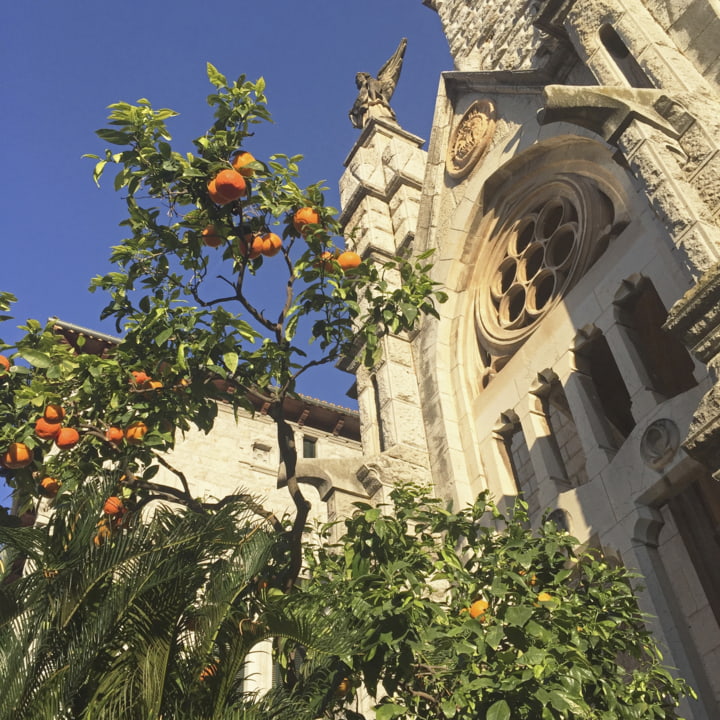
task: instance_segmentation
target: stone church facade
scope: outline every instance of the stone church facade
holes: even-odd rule
[[[388,337],[381,362],[370,373],[347,360],[347,369],[356,371],[364,456],[358,473],[346,467],[326,480],[326,494],[340,507],[362,494],[381,500],[384,486],[403,476],[427,480],[448,500],[462,505],[487,488],[502,504],[522,495],[536,524],[546,512],[580,540],[602,547],[645,576],[641,600],[669,664],[690,681],[700,698],[682,710],[689,718],[720,718],[720,390],[717,383],[720,313],[720,7],[711,0],[481,0],[424,0],[440,20],[457,67],[441,76],[429,146],[388,117],[369,120],[350,153],[341,182],[342,221],[365,258],[433,249],[434,278],[450,294],[437,319],[426,320],[411,337]]]
[[[457,68],[440,78],[431,136],[427,144],[390,118],[370,118],[350,152],[340,184],[343,223],[363,256],[382,259],[400,253],[433,250],[433,276],[450,298],[410,336],[384,338],[381,362],[370,372],[348,357],[344,369],[355,373],[359,413],[302,398],[290,410],[302,456],[298,468],[319,522],[344,517],[358,499],[383,502],[386,487],[403,480],[426,481],[446,500],[461,506],[486,489],[503,505],[522,495],[536,524],[547,513],[580,540],[598,546],[645,576],[640,598],[666,659],[697,691],[700,699],[681,709],[692,720],[716,720],[720,713],[720,360],[720,7],[714,0],[424,0],[438,15]],[[277,463],[274,425],[258,406],[256,415],[235,417],[221,408],[213,439],[217,464],[203,467],[197,491],[208,496],[224,494],[235,476],[263,495],[277,513],[290,506],[286,491],[276,487]],[[272,683],[271,654],[263,647],[251,663],[254,688]],[[190,434],[173,452],[178,465],[196,456],[206,437]]]

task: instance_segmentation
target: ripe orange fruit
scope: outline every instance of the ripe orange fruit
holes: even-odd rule
[[[147,425],[143,421],[138,421],[129,426],[125,431],[125,438],[128,443],[132,445],[138,445],[142,444],[144,437],[148,431]]]
[[[157,390],[163,387],[163,383],[161,381],[155,380],[150,380],[145,383],[144,387],[150,390]]]
[[[209,225],[201,232],[202,239],[205,245],[210,247],[217,248],[226,240],[222,236],[218,234],[216,227],[213,225]]]
[[[254,156],[248,152],[241,151],[236,154],[232,161],[233,168],[239,173],[245,177],[252,177],[254,173],[253,169],[246,167],[249,163],[255,162]]]
[[[214,178],[216,191],[229,200],[227,201],[234,201],[247,194],[247,187],[244,178],[240,173],[233,169],[226,169],[219,172]]]
[[[320,256],[314,263],[314,267],[322,270],[327,273],[333,271],[335,267],[334,262],[335,258],[333,253],[329,251],[323,251]]]
[[[46,497],[51,498],[55,497],[62,483],[55,478],[45,477],[40,481],[40,493]]]
[[[125,510],[124,504],[120,498],[116,496],[112,496],[107,498],[103,506],[103,511],[106,515],[115,516],[123,514]]]
[[[253,241],[252,251],[259,249],[261,254],[268,257],[271,257],[277,254],[280,250],[282,246],[282,239],[274,233],[270,232],[257,236]]]
[[[544,591],[543,591],[538,594],[537,599],[540,602],[549,602],[553,600],[552,596],[548,593]]]
[[[57,423],[62,422],[65,416],[65,411],[63,407],[55,404],[50,405],[46,406],[43,416],[45,420],[51,423]]]
[[[143,371],[131,371],[132,377],[133,375],[133,380],[136,385],[141,386],[148,382],[150,380],[150,376]]]
[[[337,262],[344,271],[353,269],[357,267],[361,264],[362,260],[358,254],[352,251],[346,251],[338,255]]]
[[[106,440],[115,444],[119,444],[124,438],[124,433],[122,429],[114,426],[107,429],[105,435]]]
[[[265,246],[263,240],[262,235],[255,235],[252,239],[252,243],[251,243],[248,257],[251,259],[258,257],[262,254]]]
[[[208,182],[207,188],[209,195],[212,201],[219,205],[224,205],[232,201],[231,199],[220,193],[216,186],[215,177]]]
[[[251,234],[247,234],[242,238],[238,238],[237,245],[241,256],[245,258],[254,259],[261,254],[261,241],[258,239],[257,247],[255,241],[259,236],[255,236]]]
[[[78,431],[73,428],[62,427],[57,434],[55,438],[55,442],[58,448],[65,450],[72,448],[79,442],[80,438]]]
[[[37,419],[35,427],[35,434],[42,439],[54,439],[62,428],[61,424],[58,422],[49,422],[44,417]]]
[[[296,211],[293,217],[293,225],[298,232],[302,233],[306,224],[316,224],[320,222],[319,214],[311,207],[303,207]]]
[[[11,443],[7,450],[0,459],[3,465],[8,469],[20,469],[26,467],[32,463],[33,459],[32,452],[25,443]]]
[[[4,368],[5,372],[9,371],[11,364],[10,360],[5,356],[4,355],[0,355],[0,367]]]
[[[471,617],[475,619],[483,616],[485,612],[489,607],[489,603],[483,599],[479,599],[472,603],[469,609],[469,613]]]

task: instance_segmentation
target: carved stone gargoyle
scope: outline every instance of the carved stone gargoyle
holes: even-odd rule
[[[676,140],[690,127],[694,119],[681,104],[668,96],[666,92],[660,90],[639,88],[625,88],[605,86],[580,86],[548,85],[544,90],[544,105],[538,113],[538,122],[542,125],[562,121],[581,126],[598,134],[609,143],[615,145],[618,139],[634,119],[656,128]]]

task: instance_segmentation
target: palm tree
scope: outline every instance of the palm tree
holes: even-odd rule
[[[284,576],[290,561],[288,536],[254,514],[254,502],[239,494],[211,511],[200,512],[160,504],[143,512],[116,522],[108,536],[99,531],[99,520],[106,486],[87,483],[73,493],[61,494],[47,524],[30,527],[0,527],[0,539],[10,568],[13,559],[25,558],[23,575],[13,578],[8,569],[0,590],[0,720],[119,720],[234,718],[316,718],[331,702],[324,689],[342,648],[349,647],[350,633],[322,608],[309,608],[284,591]],[[268,638],[288,638],[290,645],[311,648],[315,662],[307,664],[303,677],[293,688],[281,685],[261,697],[248,691],[245,681],[248,652]]]

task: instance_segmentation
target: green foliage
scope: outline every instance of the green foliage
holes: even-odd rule
[[[598,551],[579,549],[577,541],[548,522],[536,533],[529,532],[524,502],[505,517],[482,495],[473,507],[454,513],[416,488],[400,487],[391,492],[393,506],[387,514],[362,503],[345,525],[345,533],[335,545],[321,544],[307,552],[311,578],[304,590],[308,605],[325,603],[342,615],[352,618],[361,636],[351,657],[342,658],[349,671],[374,697],[381,697],[377,718],[533,719],[588,718],[595,720],[673,718],[677,700],[691,690],[662,667],[660,655],[638,609],[627,570]],[[470,607],[478,599],[487,602],[471,614]]]
[[[25,718],[69,719],[226,718],[286,718],[285,712],[309,720],[308,699],[281,689],[260,700],[243,688],[244,665],[251,650],[267,638],[289,638],[320,654],[342,647],[344,630],[319,612],[291,603],[279,589],[258,590],[258,579],[284,566],[287,547],[282,538],[257,519],[251,502],[235,498],[213,512],[199,513],[154,507],[152,521],[133,513],[99,540],[103,498],[115,481],[109,477],[102,488],[87,486],[61,496],[47,525],[28,527],[0,525],[0,545],[4,545],[6,566],[0,577],[0,679],[3,689],[0,718],[18,720]]]
[[[114,186],[125,191],[129,217],[123,224],[132,232],[111,255],[119,269],[93,280],[93,287],[108,290],[113,298],[103,313],[116,319],[119,328],[135,327],[147,344],[162,338],[164,344],[177,345],[172,309],[187,301],[178,317],[201,317],[208,326],[233,329],[234,337],[213,336],[212,341],[224,345],[223,354],[231,351],[239,360],[221,374],[242,387],[258,387],[265,392],[294,390],[296,378],[309,366],[333,361],[365,344],[365,362],[372,363],[379,358],[378,336],[411,328],[421,314],[435,314],[434,301],[445,300],[429,277],[428,257],[377,264],[366,262],[354,271],[343,272],[335,263],[332,269],[317,266],[321,253],[337,251],[340,229],[333,209],[325,206],[320,184],[303,189],[296,184],[300,158],[278,154],[250,164],[247,198],[218,206],[208,195],[208,183],[221,170],[230,168],[234,152],[246,150],[252,125],[269,119],[262,80],[252,84],[242,76],[232,85],[210,64],[207,73],[217,92],[207,98],[216,115],[212,129],[194,141],[195,153],[173,151],[165,121],[176,114],[169,110],[153,110],[147,100],[111,105],[110,128],[99,132],[100,138],[124,148],[119,154],[107,151],[94,170],[98,180],[109,164],[119,166]],[[285,280],[279,280],[276,307],[270,312],[253,305],[253,280],[269,276],[271,262],[285,271]],[[247,239],[269,230],[284,235],[281,259],[247,257]],[[211,224],[225,241],[219,251],[224,269],[219,284],[208,282],[211,253],[202,244],[202,231]],[[319,213],[320,221],[300,234],[292,225],[293,212],[308,205]],[[296,337],[307,343],[316,342],[322,356],[308,362],[304,348],[293,343]],[[197,324],[193,329],[194,343],[185,344],[183,357],[195,352],[195,343],[203,343],[203,331]],[[163,329],[160,334],[149,325],[147,315],[161,316]]]

